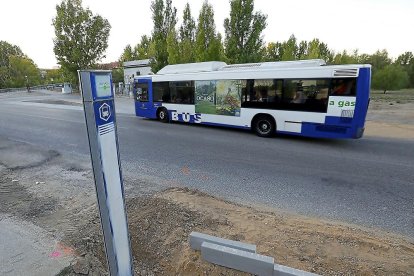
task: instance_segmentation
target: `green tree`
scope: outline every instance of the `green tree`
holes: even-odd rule
[[[207,61],[221,61],[225,60],[224,51],[222,43],[222,38],[220,33],[216,33],[216,28],[214,20],[214,13],[213,8],[206,0],[203,4],[198,18],[195,47],[196,61],[200,62]]]
[[[358,61],[355,56],[350,54],[345,50],[343,52],[339,53],[337,53],[334,55],[332,63],[335,64],[353,64],[358,63]]]
[[[64,73],[63,75],[63,71],[60,67],[60,69],[52,69],[46,70],[45,83],[47,84],[56,83],[60,83],[64,82],[64,77],[63,79]]]
[[[124,50],[119,60],[121,63],[129,61],[132,61],[137,59],[137,56],[135,52],[132,48],[130,44],[128,44],[124,49]]]
[[[409,65],[408,66],[407,73],[408,71],[409,81],[409,87],[414,88],[414,59],[411,59],[411,61]]]
[[[266,61],[272,62],[277,61],[282,61],[283,51],[282,43],[278,42],[269,42],[266,48]]]
[[[53,20],[53,25],[55,29],[54,48],[54,52],[59,63],[66,71],[70,73],[72,82],[77,83],[77,70],[93,67],[98,61],[104,57],[104,52],[108,46],[108,38],[111,27],[108,21],[99,15],[95,15],[87,8],[82,8],[82,0],[63,0],[60,4],[56,6],[56,16]]]
[[[368,59],[368,63],[372,65],[372,72],[374,73],[383,69],[387,66],[391,64],[391,59],[389,58],[387,50],[383,49],[385,50],[378,50],[372,55],[371,55],[369,61]]]
[[[174,64],[181,63],[181,55],[179,47],[178,35],[175,29],[171,29],[167,37],[167,42],[168,60],[168,64]]]
[[[320,58],[324,60],[328,63],[331,63],[333,59],[333,51],[331,51],[326,43],[321,42],[319,45],[319,58]]]
[[[381,69],[380,69],[373,73],[372,83],[372,87],[376,89],[380,89],[384,91],[384,95],[387,90],[398,90],[404,88],[408,85],[408,75],[406,71],[399,65],[388,65]]]
[[[8,87],[23,87],[27,85],[33,86],[40,84],[41,80],[40,71],[31,59],[25,57],[9,56],[9,62],[10,78],[7,80],[6,85]]]
[[[13,45],[5,41],[0,41],[0,67],[7,67],[9,64],[9,58],[10,56],[25,57],[25,56],[19,47],[15,45]]]
[[[35,85],[40,84],[41,80],[40,72],[35,63],[23,53],[19,47],[11,44],[5,41],[0,41],[0,88],[23,87],[27,84],[31,85]]]
[[[297,58],[298,50],[297,41],[296,37],[292,34],[289,39],[285,42],[282,43],[283,50],[282,61],[287,61],[296,60]]]
[[[299,43],[297,51],[297,59],[301,60],[306,59],[307,59],[309,55],[308,51],[309,46],[307,41],[304,40]]]
[[[166,39],[171,30],[174,29],[177,21],[176,15],[177,11],[175,7],[172,7],[172,3],[171,0],[166,0],[165,5],[163,0],[154,0],[151,4],[152,17],[154,26],[153,28],[152,37],[154,45],[154,58],[151,63],[152,71],[157,72],[168,64],[168,56],[167,41]]]
[[[306,57],[309,59],[315,59],[320,58],[319,47],[320,43],[319,39],[313,39],[313,40],[309,42],[308,46],[307,55]]]
[[[254,7],[254,0],[230,0],[230,4],[231,8],[230,13],[230,17],[225,19],[224,23],[225,33],[225,38],[224,42],[225,46],[225,54],[230,63],[237,63],[258,62],[263,60],[265,51],[262,32],[266,27],[267,23],[266,22],[267,16],[259,12],[253,13]]]
[[[400,66],[405,66],[409,65],[414,57],[412,52],[406,52],[398,56],[395,62],[395,64],[402,65]]]
[[[19,47],[15,45],[13,45],[5,41],[0,41],[0,88],[5,88],[7,83],[11,77],[10,72],[10,57],[14,56],[24,58],[25,56]]]
[[[360,54],[358,57],[357,63],[360,64],[369,64],[370,62],[370,55],[363,53],[364,54]]]
[[[121,68],[115,68],[113,69],[112,70],[112,82],[115,83],[124,82],[124,70]]]
[[[154,49],[152,41],[150,36],[144,35],[140,37],[142,38],[141,39],[140,42],[135,46],[133,51],[138,59],[149,59],[153,57],[154,55]]]
[[[191,14],[190,5],[187,3],[185,6],[183,14],[183,21],[179,31],[179,35],[180,63],[186,63],[195,62],[195,55],[194,51],[195,49],[195,45],[194,47],[195,41],[196,24]]]
[[[180,36],[180,40],[184,40],[187,39],[194,42],[195,38],[196,24],[191,14],[191,11],[189,3],[186,3],[183,13],[183,21],[179,32]]]
[[[307,53],[305,57],[307,59],[322,59],[329,63],[333,60],[333,55],[326,44],[320,41],[320,40],[316,38],[307,43]],[[300,45],[299,47],[299,52],[300,50]]]
[[[409,80],[409,85],[407,86],[414,88],[414,56],[412,52],[406,52],[398,56],[398,57],[395,62],[396,65],[399,65],[407,72]]]
[[[6,88],[6,84],[8,79],[9,79],[9,72],[7,67],[4,67],[0,66],[0,89],[5,88]]]

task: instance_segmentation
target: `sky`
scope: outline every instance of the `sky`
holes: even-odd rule
[[[265,42],[285,41],[293,34],[300,40],[311,40],[315,37],[328,44],[328,47],[336,52],[358,49],[360,53],[372,54],[379,49],[386,49],[391,57],[395,58],[406,51],[414,52],[414,38],[412,34],[414,26],[414,0],[270,0],[255,0],[255,10],[268,15],[267,26],[263,33]],[[62,0],[0,0],[1,5],[0,26],[0,39],[16,45],[37,64],[39,68],[54,68],[57,64],[53,49],[54,29],[52,25],[52,20],[56,15],[56,6]],[[152,30],[152,23],[150,6],[152,0],[120,0],[116,1],[96,0],[83,0],[83,7],[89,7],[94,14],[99,14],[108,20],[112,27],[110,32],[109,45],[102,62],[110,62],[118,60],[127,44],[136,45],[144,34],[150,35]],[[230,5],[228,0],[208,0],[214,9],[216,29],[224,36],[223,20],[229,16]],[[178,27],[181,23],[182,14],[185,4],[189,2],[193,17],[197,19],[203,0],[172,0],[172,4],[177,8]]]

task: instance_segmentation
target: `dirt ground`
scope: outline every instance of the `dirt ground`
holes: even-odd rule
[[[414,90],[390,91],[385,94],[381,92],[377,91],[372,92],[370,104],[367,117],[365,135],[382,137],[406,139],[414,139]]]
[[[260,254],[274,257],[277,263],[325,275],[409,275],[414,273],[414,245],[400,237],[376,233],[349,225],[345,225],[266,210],[237,205],[196,191],[176,188],[165,191],[143,201],[129,201],[128,208],[133,225],[132,232],[147,234],[134,236],[132,243],[136,255],[158,259],[162,271],[169,275],[199,275],[204,273],[208,275],[231,275],[240,273],[203,262],[198,253],[191,250],[188,244],[188,232],[197,231],[235,240],[256,244]],[[168,258],[163,260],[156,257],[159,252]],[[151,214],[153,219],[152,225],[147,214]],[[160,212],[155,206],[160,206],[164,212]]]
[[[414,275],[414,241],[404,237],[334,221],[330,221],[300,216],[276,210],[238,205],[197,191],[184,188],[172,188],[159,192],[127,193],[135,184],[141,188],[142,183],[136,184],[135,180],[126,178],[128,219],[134,262],[135,275],[248,275],[241,272],[210,264],[202,260],[199,253],[189,249],[189,235],[193,230],[225,238],[256,244],[258,253],[273,257],[276,263],[324,275]],[[0,212],[42,227],[59,242],[50,254],[72,258],[71,265],[62,270],[59,275],[107,275],[106,264],[90,161],[78,156],[63,156],[59,152],[36,148],[24,143],[0,138]],[[388,137],[403,139],[414,139],[414,100],[412,96],[401,99],[394,95],[391,100],[379,94],[371,100],[365,136]],[[148,187],[156,183],[144,183]]]
[[[274,257],[276,263],[324,275],[414,275],[414,244],[398,236],[375,232],[351,225],[346,225],[336,222],[319,220],[273,211],[254,208],[234,204],[197,191],[179,188],[173,188],[151,196],[129,199],[127,204],[135,271],[136,275],[248,275],[237,271],[213,265],[203,261],[200,257],[200,253],[190,249],[188,240],[190,232],[197,231],[227,238],[257,244],[258,253]],[[94,237],[74,240],[75,248],[98,257],[99,261],[104,262],[105,258],[99,236],[98,217],[91,227],[81,229],[80,236]],[[82,264],[88,268],[97,264],[96,261]],[[72,275],[73,271],[69,270],[61,275]]]
[[[273,257],[277,263],[324,275],[414,275],[414,242],[403,237],[332,221],[327,221],[290,214],[275,210],[249,207],[236,204],[193,190],[182,188],[171,188],[160,192],[127,197],[127,206],[130,234],[134,260],[135,275],[248,275],[240,272],[211,264],[201,260],[200,253],[189,249],[189,235],[193,230],[225,238],[256,244],[258,249],[258,253]],[[87,162],[79,160],[74,156],[68,159],[53,151],[34,150],[31,146],[15,142],[0,140],[4,147],[0,147],[0,209],[15,217],[38,225],[53,235],[58,242],[56,246],[49,254],[72,258],[71,265],[62,270],[59,275],[107,275],[103,243],[91,172]],[[37,158],[21,162],[19,156],[12,158],[11,153],[23,156],[31,155]],[[131,186],[131,180],[126,179],[125,184]],[[3,163],[1,158],[7,158],[7,164]]]

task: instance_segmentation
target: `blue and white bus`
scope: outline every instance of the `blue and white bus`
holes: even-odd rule
[[[228,65],[223,62],[207,62],[186,64],[168,65],[154,75],[138,76],[134,78],[135,111],[137,116],[156,119],[165,122],[175,121],[208,125],[232,127],[252,130],[262,137],[268,137],[277,133],[326,138],[359,138],[363,135],[369,100],[371,73],[371,65],[341,65],[327,66],[323,60],[305,60],[301,61],[273,62]]]

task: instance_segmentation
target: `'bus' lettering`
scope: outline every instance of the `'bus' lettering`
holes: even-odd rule
[[[182,116],[182,118],[184,122],[190,122],[190,114],[188,113],[183,113]]]
[[[197,123],[201,123],[201,114],[195,114],[194,117],[194,122]]]
[[[201,114],[192,114],[184,112],[183,113],[179,113],[176,111],[171,111],[171,120],[174,121],[181,121],[189,123],[192,119],[193,117],[194,123],[200,123],[202,122],[201,118]]]
[[[174,121],[178,121],[178,113],[174,111],[171,112],[172,120]]]

